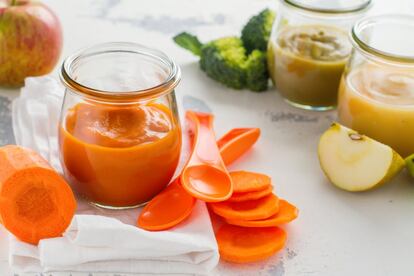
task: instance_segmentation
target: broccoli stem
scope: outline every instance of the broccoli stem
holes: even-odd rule
[[[183,48],[188,50],[192,52],[194,54],[198,56],[201,56],[201,51],[203,44],[199,41],[197,37],[186,32],[183,32],[173,37],[174,42]]]

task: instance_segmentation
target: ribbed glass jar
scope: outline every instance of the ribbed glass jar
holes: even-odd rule
[[[297,107],[312,110],[326,110],[334,108],[337,103],[337,93],[340,80],[343,70],[351,52],[351,46],[348,40],[348,32],[357,19],[364,15],[370,6],[372,0],[353,0],[343,1],[321,0],[279,0],[278,15],[273,27],[268,49],[268,61],[271,77],[277,89],[287,102]]]
[[[145,203],[161,191],[170,181],[176,169],[179,160],[181,145],[181,132],[174,90],[180,80],[180,71],[176,64],[162,52],[132,43],[119,42],[98,45],[76,52],[64,61],[61,71],[61,79],[66,88],[59,126],[59,142],[60,156],[65,175],[77,193],[98,206],[109,208],[131,208]]]

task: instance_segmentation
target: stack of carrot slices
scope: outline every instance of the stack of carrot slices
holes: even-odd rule
[[[216,237],[219,248],[221,258],[227,261],[239,263],[258,261],[269,257],[283,248],[287,237],[286,232],[278,226],[291,222],[298,216],[298,209],[287,201],[279,198],[274,194],[270,177],[263,174],[245,171],[236,171],[230,173],[233,181],[233,196],[226,201],[217,203],[209,203],[210,210],[219,216],[223,218],[224,222],[216,233]]]

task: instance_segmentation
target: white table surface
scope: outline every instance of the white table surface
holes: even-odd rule
[[[257,94],[251,92],[230,90],[207,78],[199,68],[195,57],[175,45],[170,37],[183,30],[194,32],[204,41],[221,36],[238,34],[243,23],[249,16],[267,6],[274,8],[276,4],[275,0],[181,0],[177,1],[165,0],[137,1],[131,0],[46,0],[47,4],[58,14],[64,28],[64,49],[62,58],[79,48],[100,42],[115,41],[133,41],[162,49],[182,67],[183,79],[177,90],[181,111],[183,102],[200,100],[209,106],[216,116],[216,129],[219,136],[232,127],[261,127],[263,134],[255,149],[233,167],[262,172],[272,176],[277,194],[296,204],[300,210],[300,217],[286,228],[288,232],[288,242],[285,250],[263,262],[247,265],[235,265],[222,262],[213,274],[219,275],[414,275],[414,182],[404,173],[388,185],[370,192],[355,194],[340,191],[329,184],[320,170],[316,152],[318,138],[336,116],[335,112],[317,113],[299,110],[287,105],[273,89],[265,93]],[[0,144],[13,143],[10,122],[10,100],[18,95],[18,90],[4,90],[0,91]],[[414,14],[414,0],[377,0],[370,13],[375,14],[390,12],[409,13]],[[7,264],[7,236],[0,228],[0,275],[12,275]],[[88,276],[93,274],[75,274]],[[69,275],[54,273],[53,275]]]

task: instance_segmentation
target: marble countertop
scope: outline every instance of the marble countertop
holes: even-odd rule
[[[77,49],[97,43],[111,41],[132,41],[158,48],[168,54],[181,66],[183,79],[177,90],[177,96],[180,108],[188,101],[202,101],[216,114],[216,130],[219,135],[234,127],[252,126],[261,128],[264,134],[253,152],[237,163],[235,167],[266,173],[272,176],[277,194],[295,203],[300,209],[300,218],[287,227],[288,243],[284,251],[263,262],[246,265],[236,265],[221,263],[213,274],[220,275],[407,275],[413,275],[412,261],[414,248],[414,185],[404,172],[390,184],[374,191],[356,194],[340,191],[328,183],[319,167],[316,151],[317,143],[320,135],[336,117],[336,111],[319,113],[299,110],[287,105],[273,89],[265,93],[258,94],[247,91],[237,91],[226,88],[208,78],[199,70],[196,58],[176,46],[171,39],[174,34],[186,30],[198,34],[202,41],[226,35],[238,34],[243,23],[254,13],[266,7],[276,8],[276,0],[176,0],[163,0],[139,1],[133,0],[44,0],[58,15],[64,28],[64,50],[61,59]],[[11,125],[10,103],[19,94],[18,90],[0,89],[0,144],[14,143]],[[375,7],[369,12],[378,14],[387,12],[414,13],[414,2],[410,0],[376,0]],[[7,246],[5,233],[3,229],[0,233],[0,275],[12,275],[7,264]]]

